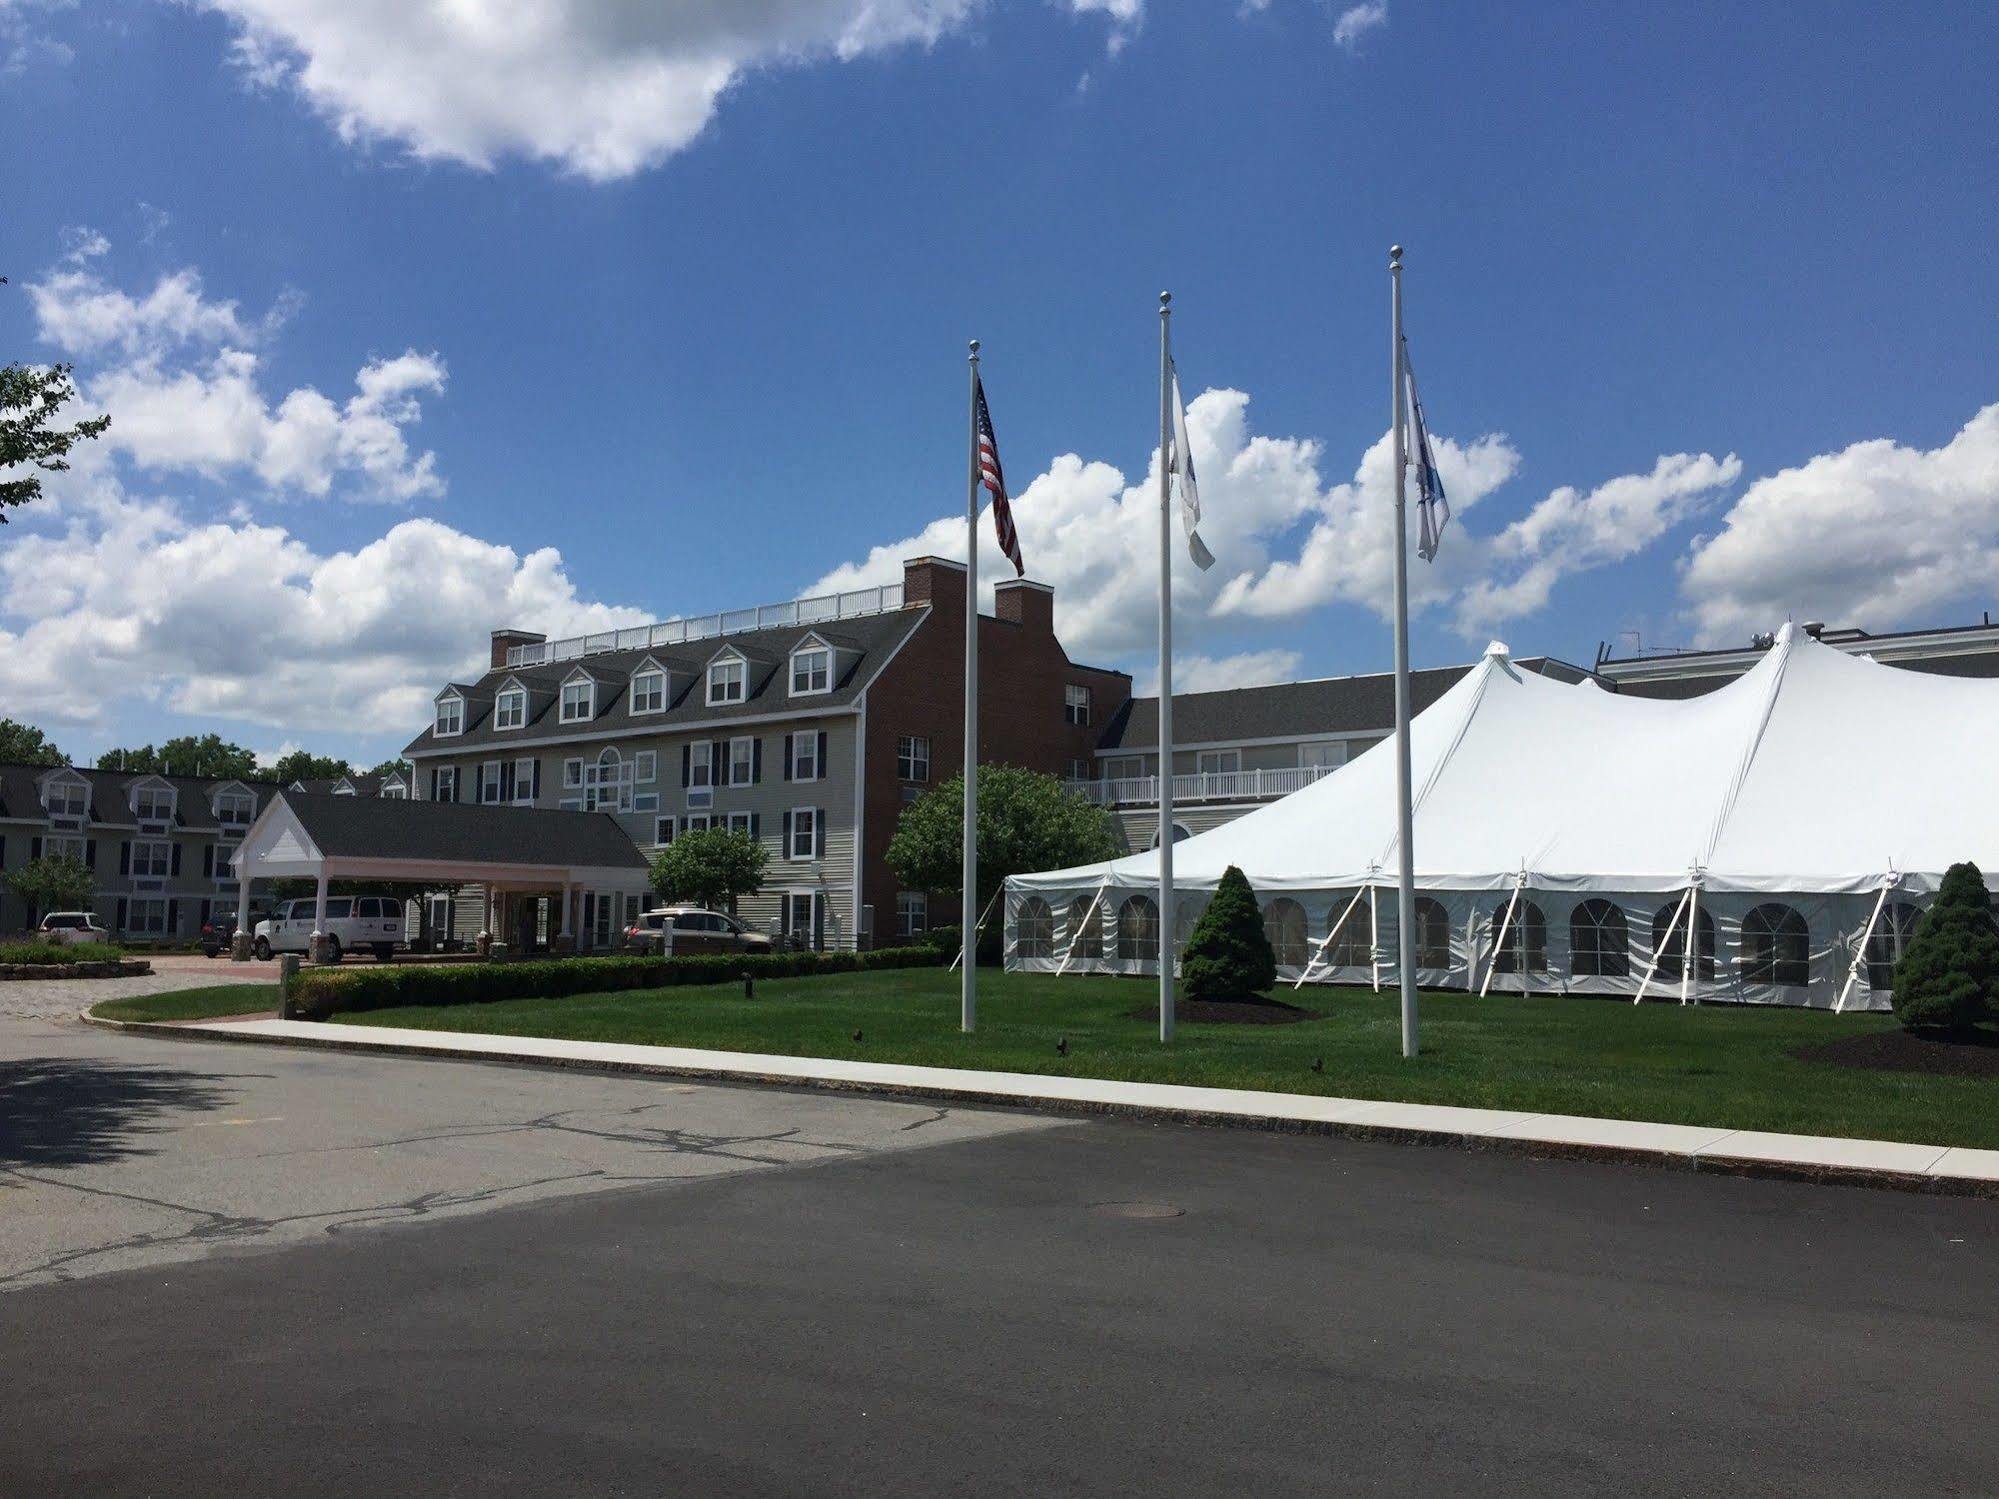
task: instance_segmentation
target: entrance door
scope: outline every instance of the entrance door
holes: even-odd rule
[[[821,926],[819,902],[815,891],[788,891],[784,897],[784,929],[792,947],[818,950],[823,947],[823,930]]]
[[[596,897],[592,922],[593,944],[600,949],[610,947],[613,920],[616,904],[616,896],[600,894]]]

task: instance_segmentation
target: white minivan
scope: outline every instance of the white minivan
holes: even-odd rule
[[[379,961],[388,961],[403,937],[403,906],[399,899],[378,896],[328,897],[326,904],[325,932],[329,940],[328,960],[336,963],[347,950],[371,950]],[[317,902],[313,897],[279,903],[271,918],[257,923],[253,937],[253,951],[260,960],[284,952],[307,953],[315,923]]]

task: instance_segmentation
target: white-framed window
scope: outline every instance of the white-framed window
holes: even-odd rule
[[[42,839],[42,857],[46,859],[59,858],[71,858],[80,863],[86,860],[86,840],[80,836],[49,836]]]
[[[833,653],[829,647],[815,644],[802,647],[791,656],[791,696],[823,694],[830,691]]]
[[[46,792],[46,807],[50,816],[81,819],[87,816],[88,802],[88,789],[81,781],[64,779],[50,783]]]
[[[648,669],[635,674],[631,682],[630,711],[635,714],[657,713],[664,710],[666,695],[666,674],[659,669]]]
[[[214,809],[217,821],[227,826],[245,826],[254,819],[255,803],[254,795],[246,791],[235,790],[219,792],[215,800]]]
[[[712,759],[713,745],[708,741],[701,741],[689,746],[688,769],[688,784],[690,788],[699,789],[710,788],[714,782]]]
[[[382,799],[408,799],[408,787],[400,781],[386,783],[382,788],[380,794]]]
[[[510,687],[501,692],[496,699],[494,726],[497,731],[522,728],[526,722],[527,694],[524,688]]]
[[[215,845],[212,861],[212,875],[217,882],[224,882],[231,878],[235,859],[240,845],[226,844]]]
[[[169,787],[147,785],[139,787],[134,793],[133,806],[135,816],[139,822],[164,822],[173,820],[175,806],[175,794]]]
[[[518,805],[532,805],[534,800],[534,786],[536,761],[530,758],[516,760],[513,764],[513,802]]]
[[[728,786],[751,785],[755,778],[755,755],[756,741],[753,737],[743,736],[729,740]]]
[[[655,792],[637,794],[633,799],[633,810],[637,812],[648,813],[657,811],[660,804],[660,795]]]
[[[578,789],[583,783],[583,761],[580,757],[567,759],[563,762],[562,785],[565,789]]]
[[[707,702],[710,706],[742,702],[746,695],[747,663],[739,657],[727,657],[711,662],[707,672]]]
[[[1346,745],[1344,741],[1329,740],[1302,743],[1298,747],[1298,764],[1304,768],[1327,767],[1337,767],[1346,763]]]
[[[897,761],[898,779],[914,782],[928,782],[930,775],[930,739],[926,736],[898,736]]]
[[[458,798],[459,768],[454,766],[445,766],[437,768],[435,800],[442,802],[455,802]]]
[[[727,814],[727,827],[729,831],[742,834],[747,837],[755,837],[757,831],[755,814],[745,811],[733,811]]]
[[[166,878],[171,874],[172,854],[172,843],[165,840],[135,840],[130,844],[129,873],[134,878]]]
[[[794,944],[802,947],[818,948],[821,936],[819,925],[819,905],[816,891],[808,890],[784,891],[782,899],[782,918],[785,932]]]
[[[634,758],[635,767],[634,779],[637,784],[646,785],[655,783],[657,779],[657,752],[652,750],[638,751]]]
[[[1196,766],[1198,772],[1205,775],[1238,773],[1241,768],[1241,754],[1237,749],[1197,751]]]
[[[167,901],[163,898],[133,898],[127,901],[125,932],[135,935],[165,935],[167,931]]]
[[[790,859],[806,860],[819,858],[823,849],[818,808],[795,808],[789,813],[786,855]]]
[[[906,938],[920,935],[927,930],[927,893],[902,891],[896,895],[896,915],[898,935]]]
[[[453,696],[438,700],[436,707],[435,732],[436,737],[450,737],[462,734],[464,723],[464,703],[462,698]]]
[[[1065,686],[1064,716],[1067,723],[1072,725],[1087,726],[1091,720],[1091,690],[1086,686],[1071,684]]]
[[[714,818],[707,814],[689,814],[683,821],[683,831],[690,833],[709,831],[714,824]]]
[[[623,758],[615,748],[606,746],[596,762],[585,767],[583,807],[585,811],[601,810],[627,812],[633,811],[632,762]]]
[[[1084,781],[1092,779],[1093,767],[1087,758],[1078,757],[1069,759],[1065,778],[1072,781]]]
[[[564,723],[587,721],[594,716],[595,684],[593,680],[582,678],[565,682],[562,686],[560,698],[560,721]]]
[[[496,760],[484,762],[481,769],[480,786],[480,803],[489,805],[499,804],[502,800],[501,762]]]
[[[677,823],[674,815],[663,815],[655,818],[654,827],[654,846],[665,847],[674,841],[677,831]]]
[[[1123,756],[1109,758],[1104,763],[1105,779],[1134,779],[1144,777],[1147,773],[1144,756]]]
[[[791,760],[789,768],[789,779],[796,781],[816,781],[824,776],[824,768],[819,761],[819,734],[815,731],[805,731],[789,737]]]

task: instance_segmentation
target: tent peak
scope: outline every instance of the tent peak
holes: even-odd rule
[[[1486,658],[1510,659],[1511,653],[1510,648],[1505,642],[1494,640],[1489,642],[1483,653]]]

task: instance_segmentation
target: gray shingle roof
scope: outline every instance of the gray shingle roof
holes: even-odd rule
[[[151,779],[163,780],[177,791],[175,827],[196,830],[215,830],[220,826],[213,814],[210,798],[215,787],[230,782],[231,778],[168,775],[153,777],[143,773],[107,771],[80,767],[71,767],[91,786],[90,821],[95,824],[131,826],[130,788],[134,782]],[[48,772],[48,767],[9,763],[0,765],[0,818],[43,822],[47,818],[38,790],[39,779]],[[240,781],[254,796],[259,813],[278,789],[267,782]]]
[[[1175,745],[1214,744],[1392,730],[1394,719],[1393,674],[1374,674],[1193,693],[1173,694]],[[1101,751],[1140,751],[1158,747],[1158,697],[1133,697],[1107,726],[1098,746]],[[1419,713],[1434,702],[1471,669],[1471,665],[1411,671],[1412,712]],[[1551,657],[1516,658],[1516,666],[1564,681],[1579,681],[1590,674]]]
[[[284,793],[282,798],[321,852],[330,857],[456,861],[475,863],[643,869],[649,862],[610,814],[436,802]]]
[[[674,647],[609,652],[529,667],[502,667],[460,688],[467,701],[465,732],[439,740],[433,723],[409,743],[403,753],[505,747],[526,740],[623,729],[655,729],[663,733],[691,725],[762,716],[794,708],[815,710],[849,705],[921,623],[928,610],[915,607],[840,621],[841,645],[860,653],[830,692],[795,701],[788,696],[785,666],[794,647],[809,635],[827,633],[811,625],[741,632]],[[746,698],[742,703],[712,707],[706,704],[705,665],[714,655],[731,645],[752,661]],[[650,655],[676,673],[675,696],[663,712],[633,716],[629,711],[629,680],[634,669]],[[586,723],[559,723],[558,685],[581,667],[601,682],[595,716]],[[494,694],[511,677],[529,689],[528,721],[521,729],[493,729]]]

